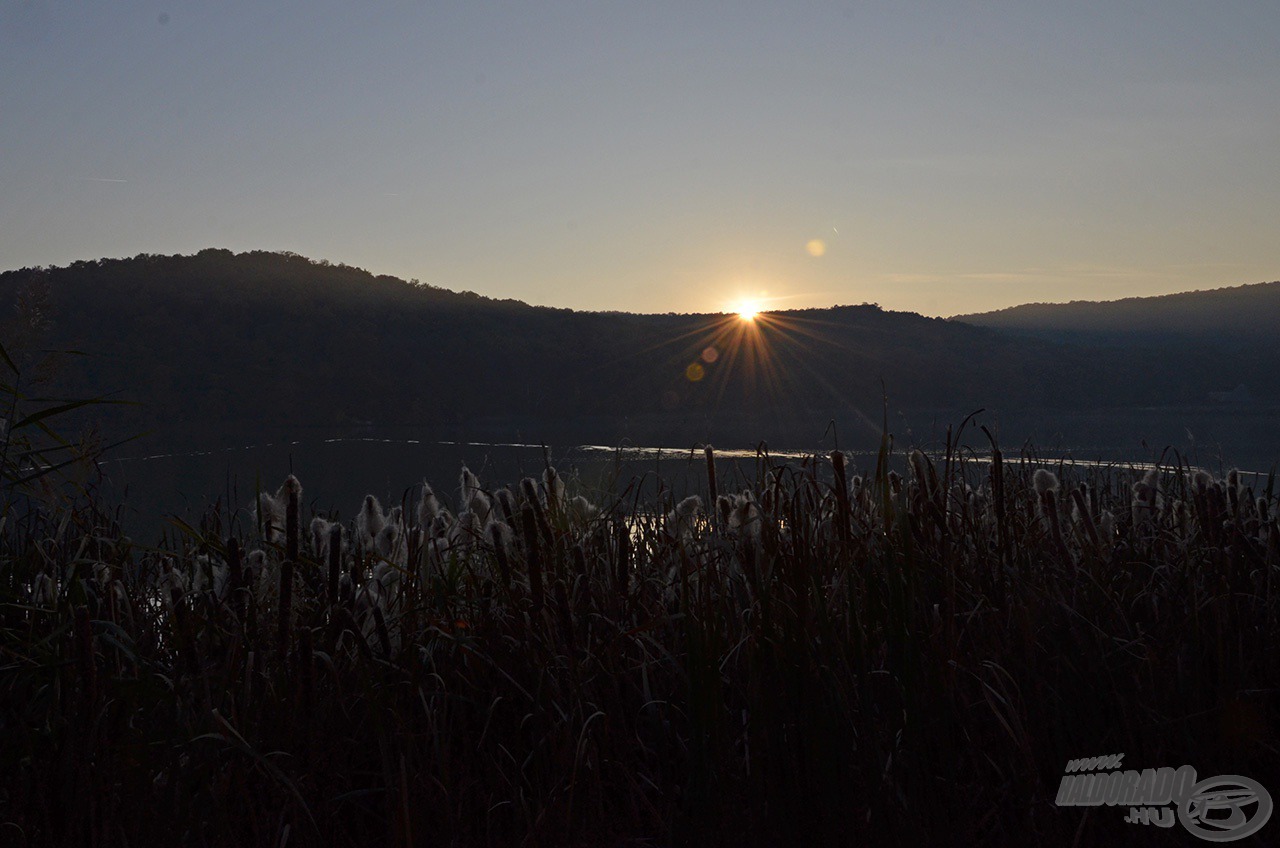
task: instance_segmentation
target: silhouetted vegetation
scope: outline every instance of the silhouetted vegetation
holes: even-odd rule
[[[1175,464],[1156,469],[1046,467],[1031,454],[979,463],[953,444],[935,461],[913,452],[905,477],[891,471],[887,439],[876,467],[859,477],[840,454],[784,469],[761,457],[757,482],[741,492],[710,476],[701,497],[644,499],[567,491],[554,471],[494,492],[464,470],[456,499],[428,488],[388,511],[369,496],[351,521],[307,514],[297,479],[257,498],[250,522],[226,504],[158,550],[137,547],[92,505],[30,512],[0,535],[0,763],[0,815],[14,844],[273,846],[284,845],[670,845],[1185,844],[1186,833],[1123,824],[1121,808],[1055,807],[1056,786],[1068,759],[1123,750],[1127,768],[1193,765],[1204,774],[1243,773],[1271,788],[1280,784],[1274,745],[1280,675],[1280,530],[1276,492]]]
[[[65,268],[26,269],[0,274],[0,303],[39,293],[51,322],[44,345],[86,351],[66,394],[91,397],[122,390],[143,406],[113,410],[104,425],[114,433],[153,431],[152,444],[223,444],[236,439],[292,436],[302,428],[410,425],[459,439],[570,431],[598,441],[649,438],[689,442],[713,433],[750,444],[760,437],[812,439],[815,422],[844,421],[873,441],[885,385],[896,408],[936,410],[953,417],[976,409],[1074,409],[1207,402],[1209,394],[1247,383],[1260,398],[1276,380],[1272,350],[1246,357],[1180,343],[1097,350],[1014,337],[961,324],[863,305],[777,313],[748,332],[732,316],[583,313],[461,294],[288,254],[207,250],[193,256],[151,256],[75,263]],[[700,361],[705,378],[691,382],[685,369]],[[720,346],[715,363],[699,359],[709,345]]]
[[[1132,297],[1103,302],[1075,301],[1064,304],[1026,304],[988,313],[957,316],[959,320],[976,325],[1049,335],[1103,338],[1132,343],[1137,338],[1154,337],[1215,340],[1228,345],[1246,340],[1273,339],[1280,322],[1280,281],[1148,297]]]
[[[563,423],[602,428],[651,414],[656,427],[787,426],[807,415],[865,420],[888,382],[901,404],[1078,407],[1200,400],[1258,366],[1156,343],[1096,350],[863,306],[785,312],[748,326],[731,316],[575,313],[451,292],[284,254],[207,251],[192,257],[141,257],[0,274],[0,292],[18,305],[0,361],[10,375],[0,555],[0,819],[18,844],[398,845],[1067,843],[1170,836],[1051,803],[1066,760],[1120,750],[1137,766],[1193,765],[1280,786],[1274,747],[1280,672],[1280,505],[1272,480],[1218,479],[1177,459],[1154,468],[1051,466],[1031,452],[985,460],[950,437],[933,459],[917,451],[898,465],[884,431],[876,464],[859,475],[840,451],[783,466],[761,451],[751,484],[731,492],[708,447],[706,488],[682,498],[664,483],[582,491],[552,470],[493,491],[464,468],[455,499],[424,484],[388,510],[370,494],[351,518],[310,508],[296,477],[245,504],[221,502],[153,547],[131,540],[90,480],[97,430],[70,439],[48,425],[90,408],[74,400],[124,388],[144,404],[101,419],[115,438],[149,425],[171,444],[312,428],[408,425],[463,434]],[[41,365],[52,347],[89,348],[66,373]],[[64,487],[43,484],[64,454],[81,473]]]

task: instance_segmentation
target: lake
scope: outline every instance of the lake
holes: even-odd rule
[[[613,494],[654,496],[659,476],[676,497],[706,491],[705,464],[701,450],[688,446],[558,444],[546,446],[527,442],[468,442],[427,438],[409,428],[385,428],[372,432],[315,435],[292,440],[225,446],[203,451],[129,453],[129,444],[101,464],[107,503],[122,504],[121,523],[140,541],[155,540],[171,514],[192,523],[219,500],[239,507],[245,520],[257,486],[274,492],[289,473],[296,474],[304,486],[304,503],[311,509],[350,519],[366,494],[373,493],[387,506],[414,503],[424,478],[450,507],[456,496],[459,471],[465,463],[487,488],[515,487],[524,476],[539,476],[549,461],[570,483],[570,488],[602,500]],[[1006,419],[1000,432],[1035,433],[1036,454],[1047,461],[1148,463],[1158,461],[1165,444],[1175,444],[1195,463],[1219,474],[1231,465],[1262,474],[1271,469],[1273,434],[1280,432],[1274,415],[1230,417],[1217,410],[1211,419],[1151,414],[1148,422],[1137,411],[1120,415],[1104,412],[1055,417],[1052,431],[1031,420]],[[757,445],[717,446],[717,472],[722,493],[754,483],[766,466]],[[908,447],[917,444],[936,456],[945,442],[938,427],[902,427],[894,449],[900,463]],[[850,475],[873,470],[878,442],[863,432],[851,443],[842,439],[838,446],[850,455]],[[795,465],[835,447],[833,436],[827,432],[807,446],[767,450],[771,461]],[[968,429],[963,442],[974,447],[973,458],[985,459],[989,446],[980,430]],[[1007,441],[1002,446],[1007,456],[1017,456],[1021,442]],[[1183,421],[1190,421],[1215,439],[1198,438]],[[1154,433],[1150,440],[1121,437],[1134,432]],[[1173,442],[1179,427],[1193,438]],[[825,459],[818,464],[822,475],[830,474]]]

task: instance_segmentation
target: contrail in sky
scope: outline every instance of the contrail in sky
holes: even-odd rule
[[[89,181],[112,183],[126,183],[128,180],[120,179],[105,178],[87,177],[89,178],[82,178]]]

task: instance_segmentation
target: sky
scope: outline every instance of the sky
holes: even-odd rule
[[[348,2],[58,3],[0,0],[0,269],[215,247],[290,251],[459,290],[559,307],[647,312],[719,312],[751,299],[767,310],[863,303],[946,316],[1033,302],[1115,298],[1280,280],[1280,2],[831,2],[352,3]]]

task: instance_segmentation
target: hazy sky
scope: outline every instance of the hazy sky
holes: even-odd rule
[[[0,268],[216,247],[288,250],[452,288],[558,306],[641,311],[709,311],[763,292],[777,308],[865,302],[941,316],[1038,300],[1110,298],[1272,280],[1280,271],[1280,2],[1263,2],[857,3],[484,3],[49,3],[0,0]]]

